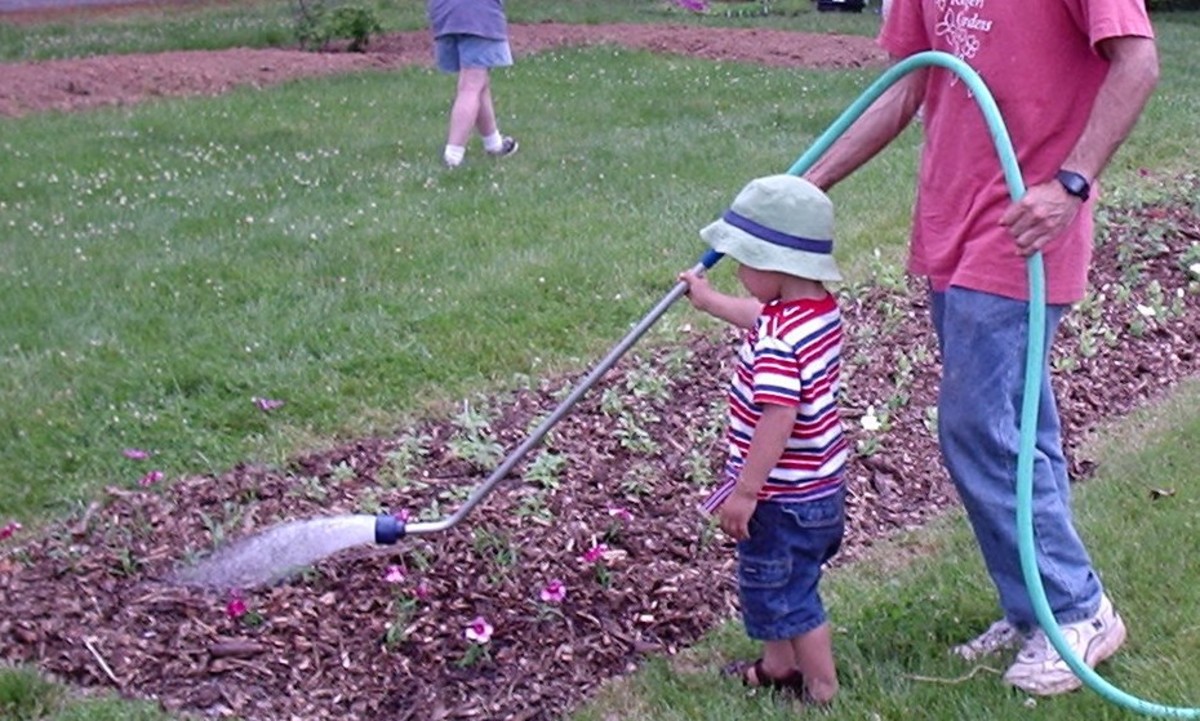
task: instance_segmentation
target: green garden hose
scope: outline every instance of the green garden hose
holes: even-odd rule
[[[1175,718],[1200,718],[1200,708],[1173,707],[1145,701],[1117,688],[1102,678],[1076,656],[1063,636],[1049,606],[1035,557],[1032,515],[1032,479],[1036,421],[1040,402],[1041,368],[1044,350],[1045,308],[1044,270],[1040,251],[1029,257],[1027,264],[1030,289],[1028,332],[1023,404],[1021,412],[1017,477],[1017,520],[1020,558],[1023,574],[1038,621],[1048,638],[1077,676],[1090,688],[1112,703],[1145,715]],[[815,142],[789,169],[790,174],[799,175],[806,171],[885,90],[909,72],[926,66],[939,66],[955,73],[966,83],[979,104],[996,148],[1012,200],[1016,203],[1026,192],[1008,132],[993,97],[979,75],[965,62],[945,52],[931,51],[912,55],[893,66],[869,87]]]

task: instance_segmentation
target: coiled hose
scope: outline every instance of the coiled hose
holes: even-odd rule
[[[1029,256],[1027,263],[1030,290],[1028,332],[1023,402],[1021,411],[1017,476],[1017,520],[1020,560],[1024,578],[1039,623],[1052,644],[1076,675],[1091,689],[1114,704],[1145,715],[1172,718],[1200,718],[1200,708],[1173,707],[1147,701],[1119,689],[1101,677],[1074,653],[1061,632],[1049,606],[1035,556],[1032,511],[1032,483],[1037,415],[1040,403],[1041,367],[1044,350],[1045,311],[1045,281],[1041,252]],[[938,66],[954,72],[968,85],[980,107],[995,145],[1012,201],[1019,201],[1026,192],[1010,139],[995,101],[981,78],[967,63],[948,53],[929,51],[915,54],[894,65],[862,93],[789,169],[790,174],[799,175],[806,171],[885,90],[907,73],[923,67]],[[704,265],[709,268],[715,260],[705,256]]]

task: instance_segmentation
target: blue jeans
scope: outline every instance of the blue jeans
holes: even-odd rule
[[[1028,304],[1021,301],[953,286],[944,292],[930,292],[932,320],[937,334],[943,365],[938,410],[938,436],[944,462],[963,502],[1006,618],[1023,632],[1038,626],[1021,571],[1016,523],[1016,475],[1028,321]],[[1062,446],[1060,422],[1050,382],[1048,358],[1055,331],[1068,306],[1047,306],[1045,344],[1033,474],[1033,520],[1037,561],[1050,607],[1060,625],[1089,618],[1097,612],[1103,590],[1072,520],[1069,480]]]
[[[738,582],[743,620],[748,637],[762,641],[790,640],[826,623],[826,615],[818,590],[823,566],[839,549],[844,534],[845,504],[845,488],[840,488],[835,494],[809,501],[788,503],[759,502],[750,521],[749,538],[738,543]]]

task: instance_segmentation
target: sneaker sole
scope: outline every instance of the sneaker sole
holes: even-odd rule
[[[1117,652],[1126,640],[1127,630],[1122,618],[1119,614],[1114,612],[1115,621],[1111,632],[1094,640],[1100,643],[1089,647],[1085,652],[1083,660],[1090,668],[1094,668]],[[1072,672],[1057,683],[1041,686],[1037,688],[1028,688],[1018,683],[1008,683],[1031,694],[1042,696],[1051,696],[1071,692],[1082,687],[1083,681]]]

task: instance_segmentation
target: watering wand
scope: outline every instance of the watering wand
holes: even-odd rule
[[[688,283],[681,281],[646,314],[572,390],[517,448],[513,450],[487,478],[473,490],[461,506],[452,514],[436,521],[407,523],[391,515],[378,515],[375,522],[375,543],[380,544],[393,544],[406,535],[419,535],[443,531],[455,526],[504,479],[527,453],[539,444],[544,437],[598,381],[688,289]],[[722,257],[721,253],[709,249],[693,267],[693,272],[699,273],[711,268]]]

